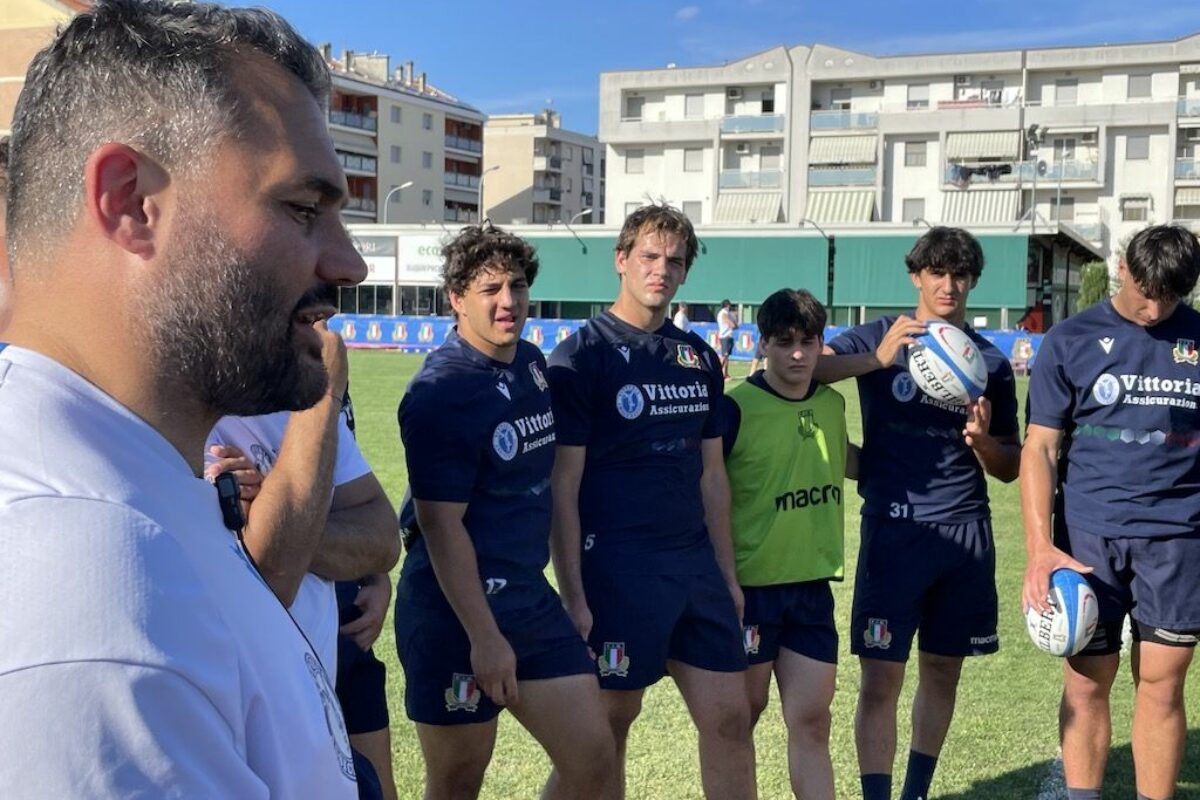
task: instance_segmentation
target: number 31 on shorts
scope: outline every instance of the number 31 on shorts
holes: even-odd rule
[[[910,508],[909,504],[899,503],[892,502],[890,505],[889,517],[895,519],[908,519],[910,515]]]

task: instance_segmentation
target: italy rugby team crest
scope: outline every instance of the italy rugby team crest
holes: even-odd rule
[[[744,626],[743,633],[743,640],[744,650],[747,655],[758,654],[761,642],[761,638],[758,625]]]
[[[868,648],[889,649],[892,638],[892,635],[887,626],[888,622],[887,619],[869,618],[867,628],[864,632],[864,645]]]
[[[695,350],[691,345],[685,344],[677,344],[677,361],[681,366],[691,368],[700,368],[700,360]]]
[[[601,677],[612,675],[619,677],[627,677],[630,660],[625,651],[625,642],[604,642],[603,650],[597,661]]]
[[[447,711],[463,710],[474,713],[477,709],[481,694],[474,675],[454,673],[451,686],[445,690],[444,696]]]
[[[1173,359],[1174,363],[1186,363],[1195,367],[1200,361],[1200,355],[1197,351],[1194,340],[1186,339],[1178,339],[1172,352]]]
[[[529,367],[533,380],[539,391],[544,392],[548,389],[548,383],[537,363],[530,363]]]

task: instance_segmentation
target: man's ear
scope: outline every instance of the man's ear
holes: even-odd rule
[[[89,156],[84,168],[84,197],[87,215],[94,223],[100,234],[131,254],[143,258],[153,257],[161,245],[157,238],[162,235],[163,205],[169,182],[167,175],[159,164],[139,151],[121,143],[108,143],[98,148]]]

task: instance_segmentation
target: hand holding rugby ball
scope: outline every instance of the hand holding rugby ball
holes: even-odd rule
[[[1051,573],[1047,611],[1039,612],[1031,607],[1026,613],[1028,632],[1035,645],[1044,652],[1057,657],[1070,657],[1080,652],[1092,638],[1098,623],[1098,601],[1087,580],[1078,572],[1065,568],[1060,568]]]
[[[909,346],[907,363],[909,372],[915,384],[930,398],[956,405],[967,406],[984,394],[988,377],[987,368],[981,353],[967,334],[955,326],[941,322],[929,322],[925,333],[916,338],[916,343]]]

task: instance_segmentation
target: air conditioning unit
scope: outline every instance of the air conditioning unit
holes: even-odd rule
[[[883,88],[883,80],[870,80],[869,83],[869,89],[874,90],[878,90]]]
[[[954,75],[954,86],[969,86],[971,82],[971,75]]]
[[[737,143],[735,150],[737,154],[749,154],[751,151],[751,145],[747,142]]]
[[[1192,143],[1200,142],[1200,128],[1190,128],[1186,130],[1185,141]]]
[[[731,87],[727,89],[727,99],[732,100],[741,100],[743,97],[743,90],[739,87]]]

